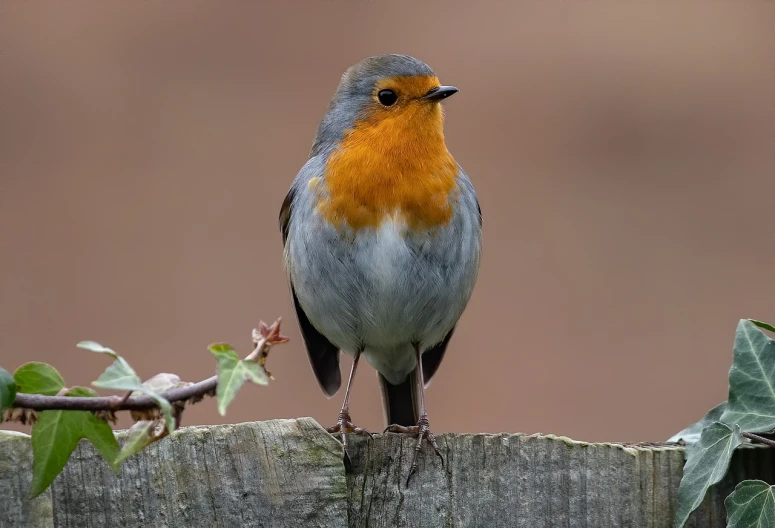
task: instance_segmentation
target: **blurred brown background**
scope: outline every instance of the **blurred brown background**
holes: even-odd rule
[[[213,374],[214,362],[205,345],[226,340],[248,353],[252,327],[282,315],[291,344],[274,350],[268,366],[278,379],[270,387],[245,387],[223,420],[211,400],[192,407],[183,418],[188,425],[311,415],[326,425],[335,421],[343,392],[328,401],[318,387],[306,359],[282,269],[277,213],[289,184],[306,159],[316,127],[344,69],[365,56],[390,52],[409,53],[431,64],[443,81],[462,90],[446,103],[448,147],[473,178],[484,214],[484,254],[478,286],[427,399],[434,431],[551,432],[585,440],[663,440],[725,398],[735,324],[742,317],[775,320],[773,268],[775,39],[771,1],[591,2],[159,2],[3,2],[0,15],[1,365],[10,370],[31,359],[52,362],[72,385],[93,381],[108,362],[74,347],[78,340],[95,339],[123,353],[144,378],[165,370],[195,381]],[[356,381],[352,411],[355,423],[377,430],[382,420],[376,376],[366,365]]]

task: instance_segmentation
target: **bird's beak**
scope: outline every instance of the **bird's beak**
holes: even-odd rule
[[[426,101],[439,101],[453,95],[459,91],[456,87],[452,86],[440,86],[431,89],[423,96],[420,98]]]

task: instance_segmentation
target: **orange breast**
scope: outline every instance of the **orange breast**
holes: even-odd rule
[[[445,146],[443,131],[443,115],[439,104],[413,100],[395,109],[376,109],[365,119],[356,123],[346,134],[338,147],[328,158],[325,173],[325,186],[321,188],[318,211],[334,225],[347,224],[355,230],[378,226],[387,218],[403,221],[410,229],[428,229],[449,223],[452,216],[452,205],[456,199],[456,187],[457,165]]]

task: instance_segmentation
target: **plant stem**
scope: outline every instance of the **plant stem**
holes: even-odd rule
[[[17,393],[13,407],[29,409],[38,411],[49,410],[115,411],[130,410],[145,410],[157,408],[158,404],[151,398],[147,396],[140,396],[127,398],[120,396],[86,397],[49,396],[35,394]],[[197,397],[202,397],[215,390],[217,386],[217,375],[207,379],[191,385],[177,388],[161,393],[162,397],[173,403]]]
[[[743,433],[743,437],[747,438],[753,441],[765,444],[772,447],[775,447],[775,440],[763,437],[753,433],[747,432]]]
[[[51,410],[110,411],[122,411],[126,410],[137,411],[159,408],[155,400],[145,395],[131,396],[131,392],[121,396],[85,397],[49,396],[36,394],[18,393],[11,407],[38,411]],[[159,395],[171,403],[187,401],[193,398],[197,401],[205,396],[214,395],[217,387],[218,376],[213,376],[202,381],[189,385],[168,390]],[[267,326],[262,322],[259,329],[253,331],[254,349],[247,359],[252,360],[259,358],[265,359],[271,346],[287,342],[287,338],[280,335],[280,318],[273,325]]]

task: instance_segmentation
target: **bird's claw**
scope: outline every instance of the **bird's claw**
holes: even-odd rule
[[[371,438],[373,438],[372,433],[365,429],[357,426],[352,423],[351,418],[348,412],[342,411],[340,413],[336,424],[326,428],[326,432],[333,434],[339,433],[340,435],[342,444],[347,456],[347,434],[367,435]]]
[[[412,462],[406,481],[407,487],[412,476],[418,470],[417,458],[422,448],[423,439],[427,439],[434,449],[435,453],[439,458],[443,468],[444,464],[444,459],[440,451],[435,435],[431,432],[427,415],[421,415],[417,425],[408,427],[394,424],[387,427],[383,432],[392,432],[402,434],[417,435],[417,442],[415,446]]]

